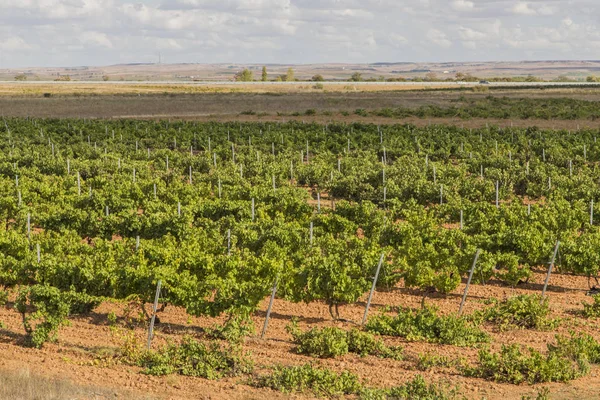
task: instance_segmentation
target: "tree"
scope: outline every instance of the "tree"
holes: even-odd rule
[[[324,81],[324,79],[322,75],[318,74],[314,75],[311,79],[311,80],[316,82],[320,82]]]
[[[438,80],[437,74],[434,72],[430,72],[425,75],[425,81],[433,82]]]
[[[598,80],[598,78],[594,76],[587,76],[586,81],[589,82],[597,82]]]
[[[356,73],[353,73],[350,79],[350,80],[355,82],[359,82],[363,80],[362,74],[358,72],[354,72]]]
[[[290,67],[287,71],[286,78],[285,80],[289,82],[294,81],[295,81],[294,70]]]
[[[266,82],[268,78],[268,76],[266,66],[263,66],[262,71],[262,75],[261,80],[264,82]]]
[[[13,78],[17,81],[23,81],[27,80],[27,76],[24,74],[21,74],[17,75]]]
[[[234,76],[236,81],[247,82],[253,81],[253,72],[246,68],[242,71],[238,73]]]

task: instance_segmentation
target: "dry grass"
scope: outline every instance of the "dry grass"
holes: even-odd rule
[[[379,92],[400,91],[431,90],[449,88],[456,88],[456,86],[442,83],[435,86],[424,86],[416,85],[410,86],[384,85],[369,85],[351,82],[344,84],[329,85],[325,82],[322,89],[316,89],[314,83],[308,82],[293,83],[281,85],[269,85],[183,84],[179,85],[169,84],[162,84],[126,83],[122,84],[82,83],[54,84],[29,82],[25,84],[9,83],[0,83],[0,96],[39,96],[45,93],[50,93],[55,96],[76,95],[108,95],[139,94],[159,94],[163,93],[184,94],[211,93],[306,93],[339,92],[343,93],[362,92]]]
[[[143,399],[128,393],[124,393],[104,388],[98,388],[83,386],[79,386],[67,380],[49,378],[33,375],[26,369],[14,372],[4,370],[0,370],[0,399],[5,400],[84,400],[92,399],[96,400],[121,398],[132,399]]]

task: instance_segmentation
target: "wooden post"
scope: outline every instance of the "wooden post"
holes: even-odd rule
[[[462,230],[464,228],[463,217],[463,211],[461,208],[460,213],[460,229]]]
[[[231,229],[228,229],[227,234],[227,253],[229,257],[231,254]]]
[[[105,214],[107,218],[109,215],[109,207],[107,206],[105,206]]]
[[[27,236],[28,240],[31,240],[31,216],[29,212],[27,215]]]
[[[151,348],[151,344],[153,337],[153,333],[156,316],[156,314],[158,306],[158,302],[160,294],[161,284],[161,280],[159,280],[157,284],[156,292],[154,301],[153,306],[152,315],[149,327],[148,338],[147,349],[150,350]]]
[[[496,208],[499,208],[499,181],[496,181],[495,189],[496,195],[495,200]]]
[[[252,201],[251,205],[252,209],[251,212],[252,222],[254,222],[255,218],[255,199],[253,198],[252,197]]]
[[[189,184],[191,185],[193,184],[192,173],[192,166],[189,166]]]
[[[309,236],[309,240],[311,247],[313,244],[313,221],[311,221],[310,224]]]
[[[263,340],[267,330],[271,312],[278,285],[278,278],[276,278],[272,291],[269,304],[267,311],[265,320],[261,335],[261,340],[262,338]]]
[[[40,245],[38,242],[36,245],[37,261],[37,263],[40,264],[41,260],[41,252]]]
[[[542,293],[542,300],[543,302],[551,274],[552,270],[553,269],[557,254],[559,249],[560,241],[557,240],[553,255],[550,264],[547,275],[545,281]]]
[[[462,315],[462,313],[463,307],[467,297],[468,291],[472,278],[481,250],[477,249],[473,263],[471,268],[463,296],[460,305],[458,315]]]
[[[367,303],[361,324],[361,326],[365,324],[367,319],[368,313],[372,299],[376,286],[380,270],[384,260],[384,253],[382,253],[379,262],[373,282],[371,290],[368,298]]]

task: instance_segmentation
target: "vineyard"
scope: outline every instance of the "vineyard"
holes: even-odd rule
[[[508,344],[495,352],[493,332],[520,329],[552,332],[562,322],[551,318],[556,277],[580,277],[580,293],[599,294],[600,248],[600,212],[595,213],[600,196],[600,147],[594,130],[564,131],[491,127],[475,129],[433,125],[419,128],[409,125],[270,123],[202,123],[163,121],[7,118],[0,125],[0,298],[22,321],[22,345],[40,348],[61,337],[61,330],[73,316],[89,314],[104,302],[138,305],[144,330],[155,313],[160,336],[161,315],[173,308],[182,309],[191,318],[218,318],[223,324],[173,343],[158,342],[151,351],[127,342],[115,359],[154,375],[176,374],[215,379],[246,375],[249,386],[285,392],[310,392],[317,396],[349,395],[362,398],[454,398],[459,393],[418,376],[391,388],[372,387],[351,372],[335,373],[311,361],[353,353],[365,357],[384,358],[387,366],[406,358],[398,342],[408,351],[413,341],[479,349],[477,362],[466,362],[421,353],[416,369],[453,368],[462,376],[512,384],[564,382],[595,373],[600,356],[597,332],[588,326],[600,315],[600,296],[576,306],[568,330],[540,352]],[[325,305],[331,326],[317,328],[304,321],[287,325],[288,340],[305,361],[303,366],[251,366],[241,350],[246,336],[258,340],[253,321],[265,321],[265,302],[274,294],[273,303]],[[527,286],[530,294],[480,302],[467,296],[464,315],[457,315],[460,294],[471,271],[473,288],[501,287],[505,294]],[[392,304],[373,304],[363,325],[353,309],[364,308],[373,285],[375,293],[393,293],[401,289],[418,299],[419,307],[407,308]],[[533,281],[536,274],[544,277],[553,258],[550,290],[542,297],[542,285]],[[438,299],[451,299],[457,308],[448,314],[429,304]],[[159,281],[158,313],[151,310]],[[260,374],[261,369],[275,367],[269,375]]]

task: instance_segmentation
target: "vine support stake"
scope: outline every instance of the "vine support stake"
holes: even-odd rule
[[[40,264],[41,260],[41,252],[40,245],[38,242],[36,245],[37,261],[37,263]]]
[[[140,236],[138,236],[140,235],[136,236],[136,243],[135,247],[136,253],[139,249],[140,245]]]
[[[551,274],[556,258],[559,248],[560,244],[560,240],[557,240],[552,258],[545,281],[542,293],[542,302],[544,299],[547,288]]]
[[[232,255],[231,254],[231,229],[228,229],[227,234],[227,248],[228,256]]]
[[[263,328],[261,334],[261,340],[262,338],[263,340],[267,330],[271,312],[278,285],[278,278],[276,278],[273,286],[272,293],[270,299],[269,305],[267,311],[265,320]]]
[[[371,290],[368,298],[367,303],[361,324],[362,327],[365,323],[366,323],[369,309],[371,304],[372,299],[376,286],[380,270],[384,260],[384,253],[382,253],[379,262],[373,282]]]
[[[255,218],[255,200],[256,199],[252,198],[251,207],[252,208],[251,211],[252,222],[254,222]]]
[[[592,198],[590,205],[590,225],[593,225],[594,215],[594,201]]]
[[[27,236],[28,240],[31,240],[31,216],[29,212],[27,215]]]
[[[156,292],[154,301],[153,306],[152,315],[149,327],[148,338],[147,349],[150,350],[151,348],[151,343],[153,338],[153,334],[158,304],[158,302],[160,295],[161,284],[161,280],[159,280],[157,284]]]
[[[309,240],[311,247],[313,244],[313,229],[314,225],[312,220],[310,223]]]
[[[477,249],[473,263],[469,273],[469,275],[465,289],[460,305],[458,315],[462,315],[462,311],[468,294],[468,290],[472,279],[475,268],[481,251],[480,249]]]
[[[495,200],[496,208],[499,208],[499,181],[496,181],[495,188]]]
[[[460,229],[462,230],[464,227],[463,215],[463,211],[461,208],[460,213]]]

